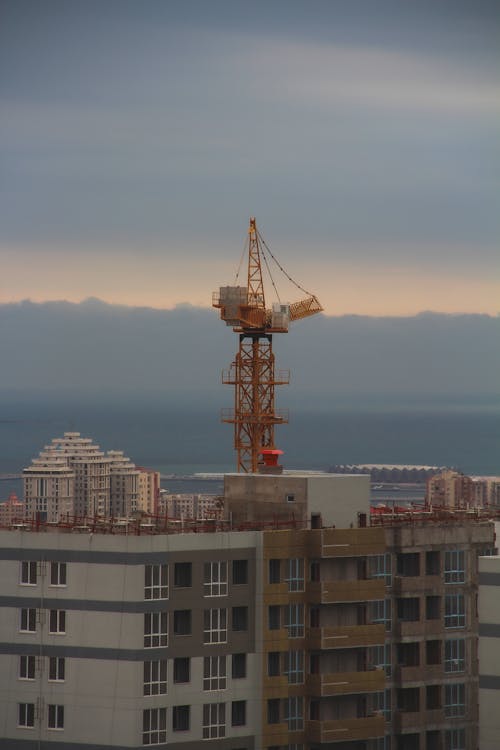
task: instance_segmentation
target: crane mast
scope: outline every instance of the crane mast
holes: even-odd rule
[[[220,317],[239,334],[239,349],[229,371],[223,372],[222,382],[234,386],[234,408],[223,410],[221,420],[234,425],[234,444],[237,454],[237,472],[257,472],[260,463],[259,456],[264,451],[275,450],[274,426],[288,422],[288,412],[275,408],[275,386],[289,383],[289,373],[275,370],[275,359],[272,346],[273,333],[287,333],[289,320],[293,320],[320,312],[322,307],[313,295],[291,306],[274,304],[271,309],[266,309],[265,295],[262,271],[262,253],[261,238],[256,226],[256,219],[251,217],[248,233],[248,261],[247,286],[232,286],[222,287],[213,296],[213,306],[220,309]]]

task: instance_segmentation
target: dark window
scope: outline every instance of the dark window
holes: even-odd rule
[[[37,581],[37,562],[22,561],[21,564],[21,583],[23,584],[36,585]]]
[[[420,642],[409,642],[407,643],[403,643],[397,644],[397,663],[401,666],[420,666]]]
[[[174,706],[172,710],[172,727],[173,731],[188,731],[190,728],[190,705],[181,705],[179,706]]]
[[[310,562],[310,580],[313,582],[319,582],[320,580],[320,561],[316,560]]]
[[[268,624],[269,630],[275,630],[280,629],[280,605],[269,605],[268,610]]]
[[[311,700],[310,703],[310,720],[317,721],[319,720],[320,716],[320,704],[319,700]]]
[[[181,562],[174,564],[174,587],[192,587],[192,562]]]
[[[246,631],[248,628],[248,607],[244,606],[238,606],[232,608],[232,627],[233,631]]]
[[[191,610],[174,610],[174,635],[191,635]]]
[[[420,599],[415,597],[416,598],[401,598],[397,600],[397,611],[399,620],[408,622],[409,621],[419,621],[420,617]]]
[[[426,706],[427,710],[433,710],[441,708],[441,685],[426,685]]]
[[[232,567],[232,581],[234,585],[247,584],[248,582],[248,560],[233,560]]]
[[[246,701],[242,700],[237,701],[233,701],[231,709],[232,722],[232,726],[244,726],[246,723]]]
[[[246,678],[246,653],[236,653],[232,655],[232,678],[237,679]]]
[[[436,620],[440,619],[440,609],[441,597],[437,596],[426,596],[426,620]]]
[[[441,642],[438,640],[426,641],[426,665],[437,665],[441,663]]]
[[[420,710],[419,705],[419,688],[405,688],[397,690],[397,708],[402,711],[407,712],[417,712]]]
[[[312,628],[319,627],[320,619],[320,612],[319,607],[315,606],[314,606],[310,608],[310,627]]]
[[[419,564],[420,557],[419,553],[401,553],[397,555],[397,574],[406,577],[415,577],[420,575],[420,562]]]
[[[280,672],[280,652],[268,652],[268,676],[270,677],[279,676]]]
[[[440,551],[426,551],[426,576],[433,576],[440,575]]]
[[[276,698],[268,699],[267,704],[267,720],[268,724],[274,724],[280,722],[280,699]]]
[[[173,679],[174,683],[186,683],[190,681],[190,661],[189,657],[174,657],[173,675]]]
[[[281,577],[281,559],[269,559],[269,584],[275,584],[280,583]]]

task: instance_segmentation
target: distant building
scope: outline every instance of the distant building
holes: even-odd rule
[[[42,521],[56,522],[64,517],[127,517],[139,511],[152,512],[156,506],[159,489],[159,473],[145,469],[138,469],[122,451],[110,451],[106,454],[88,438],[84,438],[77,432],[66,432],[62,438],[55,438],[23,472],[24,493],[26,504],[26,515],[28,519],[37,518]]]
[[[0,503],[0,526],[8,526],[14,523],[22,521],[24,518],[25,504],[21,501],[19,499],[15,493],[13,492],[6,501]]]
[[[427,504],[433,506],[441,506],[449,508],[472,508],[476,507],[477,496],[472,479],[464,474],[451,470],[446,470],[429,478],[427,482],[427,491],[426,496]]]
[[[203,520],[208,519],[224,519],[224,505],[223,498],[215,495],[193,494],[184,493],[176,494],[169,494],[165,492],[161,492],[159,510],[160,514],[171,518]]]

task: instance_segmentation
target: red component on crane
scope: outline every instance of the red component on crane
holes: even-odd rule
[[[224,286],[213,294],[212,305],[220,310],[220,317],[239,334],[239,350],[229,372],[223,373],[223,382],[234,386],[234,409],[223,411],[222,420],[234,425],[234,443],[237,454],[237,471],[257,472],[259,464],[259,455],[269,455],[269,451],[276,451],[274,440],[274,426],[288,422],[288,413],[275,409],[275,386],[289,383],[289,373],[275,372],[275,360],[272,348],[272,333],[287,333],[289,322],[321,312],[323,308],[315,296],[310,294],[304,299],[291,305],[274,303],[270,309],[266,308],[262,268],[262,257],[268,267],[268,262],[263,253],[263,246],[283,273],[300,289],[305,292],[281,267],[265,244],[257,229],[255,218],[251,218],[248,233],[248,253],[247,286]]]

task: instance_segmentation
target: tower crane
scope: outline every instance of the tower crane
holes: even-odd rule
[[[257,472],[260,454],[279,453],[275,448],[274,425],[288,423],[287,412],[275,409],[275,386],[289,383],[289,373],[275,370],[275,360],[272,348],[272,337],[274,333],[288,333],[289,323],[321,312],[323,308],[316,297],[305,290],[289,276],[268,248],[256,226],[256,220],[252,217],[249,224],[247,244],[244,251],[248,257],[246,286],[239,285],[220,287],[219,291],[213,294],[212,305],[220,310],[220,318],[239,335],[239,349],[229,370],[222,373],[222,382],[234,386],[234,408],[222,410],[222,422],[234,424],[234,444],[237,454],[237,472]],[[263,277],[263,261],[269,274],[274,290],[278,294],[269,268],[271,259],[290,282],[308,296],[291,304],[273,303],[270,309],[266,307]]]

